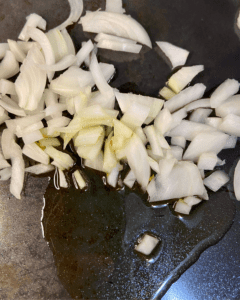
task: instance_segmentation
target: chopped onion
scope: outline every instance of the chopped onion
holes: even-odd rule
[[[239,160],[235,168],[233,181],[234,193],[237,200],[240,201],[240,183],[239,185],[240,181],[240,160]]]
[[[3,95],[9,94],[12,95],[16,95],[15,85],[14,83],[10,81],[5,79],[1,79],[0,82],[0,93]]]
[[[210,99],[206,98],[208,99],[202,99],[194,101],[187,105],[186,106],[186,110],[187,112],[200,108],[209,108],[211,107],[210,103]]]
[[[240,116],[238,116],[233,114],[229,114],[225,117],[224,117],[222,122],[219,126],[218,129],[228,134],[238,136],[236,137],[240,137]]]
[[[34,160],[40,163],[47,165],[49,164],[49,155],[48,155],[35,143],[31,144],[29,144],[24,146],[22,150],[22,153],[28,157],[29,157]]]
[[[0,169],[2,169],[10,167],[10,165],[7,161],[0,152]]]
[[[12,77],[18,73],[19,71],[19,65],[14,55],[11,51],[7,50],[5,55],[3,59],[0,64],[0,79],[7,79]]]
[[[15,41],[8,39],[8,41],[9,47],[11,51],[14,55],[17,61],[22,63],[26,57],[26,55],[22,50],[16,41]]]
[[[153,154],[159,156],[163,156],[162,148],[161,147],[158,138],[157,133],[153,125],[149,126],[147,126],[143,129],[145,134],[146,134],[148,140],[150,144]]]
[[[171,152],[174,157],[179,161],[182,160],[183,154],[183,148],[179,146],[172,146],[171,148]]]
[[[204,133],[200,133],[194,138],[185,152],[183,158],[185,160],[191,160],[196,162],[201,154],[207,152],[213,152],[217,155],[224,147],[229,136],[225,134],[220,132],[202,132]]]
[[[149,156],[148,157],[148,161],[151,168],[151,169],[157,173],[160,173],[159,165],[158,162],[153,159]]]
[[[4,108],[7,111],[17,116],[26,116],[26,114],[23,109],[21,109],[12,99],[7,96],[6,95],[2,97],[2,100],[0,100],[0,106]]]
[[[107,175],[107,183],[111,186],[115,188],[117,185],[119,173],[119,165],[120,167],[119,163],[115,168],[112,169],[111,173]]]
[[[74,145],[78,147],[79,146],[92,145],[96,144],[98,140],[104,133],[104,128],[101,126],[95,126],[97,127],[92,127],[80,130],[74,140]]]
[[[57,29],[61,30],[65,28],[70,25],[71,25],[75,22],[77,22],[82,14],[83,8],[83,1],[81,0],[68,0],[70,7],[70,14],[68,18],[60,25],[56,27]]]
[[[18,37],[18,39],[25,41],[27,41],[31,38],[30,37],[27,31],[29,26],[34,28],[38,27],[43,30],[46,30],[46,21],[40,16],[34,13],[29,15],[26,18],[26,22],[23,28]]]
[[[16,197],[17,199],[21,199],[21,192],[23,187],[24,179],[24,174],[25,168],[24,161],[22,155],[17,155],[19,156],[13,156],[11,159],[12,166],[11,175],[10,191],[12,195]]]
[[[106,6],[105,10],[109,12],[120,13],[118,14],[125,13],[125,9],[123,9],[122,4],[122,0],[106,0]]]
[[[228,79],[222,83],[213,93],[211,96],[210,100],[211,106],[212,108],[216,108],[219,106],[226,100],[230,97],[238,92],[239,88],[239,82],[233,79]]]
[[[141,239],[137,246],[136,245],[135,250],[145,255],[150,255],[159,242],[159,240],[155,237],[152,236],[148,234],[144,234],[144,235]]]
[[[136,180],[136,176],[135,176],[133,171],[131,170],[130,170],[124,180],[123,183],[130,188],[132,188]]]
[[[15,148],[16,145],[15,140],[15,136],[13,132],[8,129],[4,129],[2,133],[1,140],[1,146],[4,158],[6,159],[10,159],[17,150]]]
[[[184,197],[183,201],[190,206],[196,205],[200,203],[202,200],[198,198],[193,196],[190,196],[185,198]]]
[[[205,123],[205,121],[210,114],[212,113],[212,109],[198,108],[193,112],[192,112],[189,118],[190,121],[195,122],[201,123]]]
[[[225,117],[229,114],[234,114],[240,116],[240,95],[236,95],[229,98],[225,101],[219,106],[217,107],[215,111],[217,116],[221,117]]]
[[[41,47],[44,54],[45,60],[47,65],[53,65],[55,62],[55,57],[53,49],[49,40],[47,36],[40,30],[36,28],[27,27],[27,34],[35,41],[39,43]],[[54,75],[54,72],[48,72],[48,77],[49,81],[51,81]],[[41,63],[42,62],[38,63],[41,64]]]
[[[50,105],[44,110],[46,118],[48,116],[53,116],[60,112],[61,114],[62,112],[63,111],[67,109],[67,105],[65,104],[55,103],[57,104]]]
[[[163,97],[164,99],[168,100],[175,96],[177,94],[175,93],[170,89],[168,87],[164,87],[159,91],[159,95]]]
[[[53,171],[55,169],[53,165],[37,164],[30,167],[26,168],[25,167],[25,172],[26,172],[38,175],[41,174],[47,173]]]
[[[159,46],[159,47],[169,59],[172,65],[172,68],[174,68],[178,66],[181,66],[185,64],[188,56],[189,55],[189,51],[174,45],[168,42],[160,41],[155,43]]]
[[[78,52],[76,55],[77,59],[77,60],[76,64],[79,68],[81,65],[89,55],[92,51],[94,48],[94,46],[91,40],[88,40],[82,47]]]
[[[150,39],[147,33],[143,27],[135,20],[129,16],[112,12],[98,11],[93,12],[87,11],[85,16],[81,18],[80,23],[83,27],[83,30],[88,32],[112,34],[121,37],[131,39],[148,46],[151,48],[152,46]]]
[[[5,181],[11,178],[12,170],[12,168],[11,167],[7,167],[7,168],[0,170],[0,181]]]
[[[8,43],[0,43],[0,59],[3,59],[6,54],[7,50],[10,50]]]
[[[63,188],[68,188],[68,184],[64,173],[60,168],[58,168],[59,180],[59,186]]]
[[[205,124],[206,124],[215,128],[218,129],[223,120],[221,119],[223,118],[214,117],[210,117],[205,119]]]
[[[73,166],[74,162],[70,155],[69,155],[66,153],[60,151],[51,146],[49,146],[43,151],[48,155],[58,164],[59,164],[61,170],[69,169],[69,168]]]
[[[182,91],[178,94],[167,101],[165,102],[164,107],[169,109],[170,112],[173,112],[184,106],[189,103],[196,100],[201,98],[205,92],[206,86],[200,83],[199,84],[195,84],[194,86],[189,87]]]
[[[99,171],[104,172],[103,169],[103,153],[101,150],[98,156],[97,156],[95,160],[92,160],[94,161],[88,159],[84,160],[84,164],[85,166],[93,169]]]
[[[75,184],[77,188],[84,189],[86,187],[86,183],[81,174],[79,170],[76,170],[73,174],[73,178],[76,183],[77,184]]]
[[[39,65],[39,67],[43,70],[56,72],[54,71],[61,71],[68,68],[72,65],[77,61],[77,57],[76,59],[75,55],[70,54],[65,56],[55,64],[53,65]]]
[[[229,178],[227,174],[223,171],[217,170],[219,171],[216,171],[206,178],[205,178],[203,182],[205,186],[206,186],[210,189],[215,192],[217,191],[224,185],[229,181]]]
[[[174,208],[175,212],[178,212],[179,213],[188,215],[190,213],[191,207],[191,206],[186,203],[185,202],[185,201],[181,199],[179,200],[178,200]]]
[[[186,139],[182,136],[175,136],[171,138],[171,144],[174,146],[179,146],[183,148],[184,149],[186,145]]]
[[[186,108],[184,107],[181,109],[180,109],[172,114],[172,122],[170,127],[170,131],[171,130],[179,125],[180,125],[181,121],[187,116]]]
[[[83,145],[76,147],[76,150],[79,156],[80,157],[85,159],[94,160],[95,160],[98,155],[100,152],[102,148],[104,139],[104,135],[101,135],[98,140],[94,145]]]
[[[46,36],[49,41],[53,51],[55,59],[55,62],[59,62],[62,59],[67,55],[68,55],[68,46],[66,41],[60,30],[59,30],[55,28],[46,33]],[[74,53],[73,55],[75,55]]]
[[[28,51],[30,50],[32,46],[37,45],[37,43],[35,42],[29,42],[21,41],[17,41],[17,43],[22,51],[27,55]]]
[[[74,54],[76,54],[75,47],[73,43],[72,39],[69,34],[67,30],[65,29],[67,28],[65,28],[61,30],[61,33],[66,43],[68,50],[68,54],[76,55]]]
[[[182,90],[192,81],[195,76],[204,70],[203,64],[198,66],[184,67],[183,67],[178,71],[171,76],[168,82],[168,86],[176,93],[178,93]]]
[[[236,147],[237,141],[237,137],[232,135],[231,134],[228,138],[226,143],[223,149],[232,149]]]
[[[159,112],[154,121],[154,125],[159,132],[164,135],[170,129],[172,122],[172,116],[168,109],[166,108],[165,108]]]
[[[131,43],[124,43],[111,40],[100,40],[97,45],[98,48],[102,48],[111,50],[125,52],[134,53],[138,54],[141,50],[142,49],[142,45],[139,45]]]
[[[44,138],[43,137],[43,136],[40,130],[37,130],[26,134],[22,136],[23,141],[25,144],[26,145],[31,144]]]
[[[200,155],[198,161],[198,167],[199,169],[208,170],[213,170],[217,163],[218,159],[218,158],[215,152],[205,152]]]
[[[136,41],[129,39],[123,38],[116,36],[103,33],[99,33],[99,35],[98,33],[94,39],[97,42],[101,42],[103,40],[113,41],[121,43],[136,44]]]

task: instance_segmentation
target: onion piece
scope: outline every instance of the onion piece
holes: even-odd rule
[[[78,187],[81,189],[83,189],[87,186],[85,181],[82,176],[79,170],[76,170],[73,174],[73,178],[74,178],[76,182]]]
[[[150,255],[159,242],[159,240],[157,238],[150,235],[146,233],[141,239],[137,246],[136,245],[135,250],[145,255]]]
[[[131,170],[130,170],[124,179],[123,183],[130,188],[132,188],[136,180],[136,178],[133,171]]]
[[[46,83],[46,72],[38,68],[36,64],[44,64],[44,58],[41,52],[37,46],[33,46],[29,51],[27,57],[24,61],[21,67],[20,74],[15,82],[15,86],[17,94],[19,98],[19,106],[27,110],[33,111],[37,108],[41,100]]]
[[[13,155],[12,156],[12,151],[15,152],[14,146],[16,145],[15,140],[15,136],[13,132],[8,129],[4,129],[2,133],[1,140],[1,146],[4,158],[6,159],[10,159]]]
[[[25,144],[26,145],[31,144],[44,138],[43,137],[43,136],[41,132],[39,131],[41,130],[37,130],[26,134],[22,136],[23,141]]]
[[[240,116],[240,95],[236,95],[229,98],[225,101],[219,106],[217,107],[215,111],[217,116],[221,117],[225,117],[226,116],[229,114],[234,114]]]
[[[182,120],[180,124],[176,127],[171,130],[171,131],[167,133],[167,136],[171,137],[178,136],[183,136],[185,139],[190,141],[194,139],[195,136],[202,132],[211,132],[216,131],[216,129],[212,127],[205,124],[192,122],[190,122],[192,121]]]
[[[104,139],[104,135],[101,135],[98,140],[96,144],[92,145],[87,145],[79,146],[76,148],[77,154],[78,152],[79,157],[86,159],[93,160],[95,160],[98,155],[100,152],[102,148]]]
[[[7,161],[0,152],[0,169],[2,169],[6,168],[11,167],[9,163]]]
[[[176,68],[174,67],[185,65],[187,59],[189,54],[189,51],[174,45],[168,42],[160,41],[155,43],[159,46],[159,47],[169,59],[172,65],[172,68]]]
[[[205,124],[213,127],[217,129],[218,129],[223,120],[222,118],[214,117],[210,117],[205,119]]]
[[[77,59],[77,62],[76,64],[79,68],[81,65],[89,55],[92,51],[94,48],[94,46],[91,40],[88,40],[82,47],[78,52],[76,55]]]
[[[170,127],[170,131],[171,130],[179,125],[180,125],[181,121],[185,118],[188,116],[187,115],[186,108],[184,107],[181,109],[180,109],[172,114],[172,122]]]
[[[32,48],[31,47],[35,45],[36,47],[37,43],[35,42],[29,42],[21,41],[17,41],[18,46],[19,46],[23,53],[27,55],[28,51]]]
[[[106,100],[110,99],[114,100],[113,101],[111,109],[115,108],[114,107],[115,100],[115,96],[113,90],[113,89],[107,82],[101,69],[96,56],[94,53],[92,53],[91,60],[89,68],[91,72],[93,79],[98,88],[100,92],[106,99]]]
[[[14,83],[10,81],[5,79],[1,79],[0,82],[0,93],[3,95],[9,94],[12,95],[16,95],[15,85]]]
[[[95,160],[92,161],[87,159],[85,160],[84,161],[84,165],[87,167],[97,170],[101,172],[105,172],[103,170],[103,153],[101,150],[98,156],[97,156]]]
[[[148,46],[151,48],[152,46],[150,39],[147,33],[143,27],[135,20],[129,16],[121,14],[115,13],[110,12],[100,11],[93,12],[87,11],[85,16],[81,18],[80,23],[83,26],[83,30],[88,32],[112,34],[121,37],[131,39]]]
[[[92,76],[91,72],[87,71],[85,71],[77,67],[73,66],[66,71],[57,78],[51,81],[50,85],[50,89],[56,93],[57,94],[67,97],[71,97],[75,96],[81,92],[84,92],[85,88],[89,86],[93,87],[95,83]],[[113,75],[115,71],[115,69],[113,65],[108,64],[100,63],[100,67],[105,79],[108,81]]]
[[[170,129],[172,122],[172,116],[168,109],[166,108],[165,108],[159,112],[154,121],[154,125],[159,132],[163,135]]]
[[[115,188],[117,185],[119,173],[119,165],[120,167],[119,163],[115,168],[113,168],[110,174],[107,174],[107,183],[111,186]]]
[[[58,138],[49,137],[47,138],[46,138],[39,140],[39,143],[40,147],[46,147],[50,146],[57,147],[61,145],[61,144]]]
[[[68,54],[76,55],[75,47],[73,43],[72,39],[69,34],[67,30],[65,29],[67,28],[65,28],[61,30],[61,33],[66,43],[68,50]]]
[[[216,171],[206,178],[205,178],[203,182],[205,186],[206,186],[210,189],[215,192],[217,191],[224,185],[229,181],[229,178],[227,174],[223,171],[217,170],[219,171]]]
[[[202,200],[198,198],[193,196],[190,196],[185,198],[184,197],[183,201],[190,206],[196,205],[200,203]]]
[[[14,55],[17,61],[22,63],[26,57],[26,55],[21,49],[17,42],[13,40],[8,39],[8,41],[9,47],[11,51]]]
[[[122,6],[122,0],[106,0],[106,6],[105,11],[117,13],[122,14],[120,13],[125,13],[125,9]]]
[[[24,146],[22,150],[22,153],[28,157],[29,157],[34,160],[40,163],[47,165],[49,164],[49,155],[48,155],[35,143],[31,144],[29,144]]]
[[[235,168],[233,181],[234,193],[237,200],[240,201],[240,183],[239,185],[240,181],[240,160],[239,160]]]
[[[99,33],[99,35],[98,33],[94,39],[97,42],[99,42],[103,40],[114,41],[121,43],[127,43],[136,44],[136,41],[129,39],[123,38],[116,36],[103,33]]]
[[[160,173],[159,165],[158,162],[153,159],[149,156],[148,157],[148,161],[151,168],[151,169],[157,173]]]
[[[213,170],[217,164],[218,158],[215,152],[205,152],[200,155],[198,161],[198,167],[199,169],[208,170]]]
[[[194,101],[187,105],[186,106],[186,110],[187,112],[200,108],[211,108],[210,101],[210,99],[208,98],[204,99],[202,99]]]
[[[205,121],[210,114],[212,113],[212,109],[201,108],[197,108],[196,110],[192,112],[189,118],[190,121],[195,122],[201,123],[205,123]]]
[[[30,38],[39,43],[41,47],[45,57],[46,64],[49,65],[53,65],[55,62],[55,57],[53,49],[49,40],[47,36],[40,30],[36,28],[27,27],[27,33],[30,37]],[[54,75],[54,72],[48,72],[48,77],[49,81],[51,81]]]
[[[48,146],[44,151],[45,153],[51,157],[51,158],[55,160],[53,161],[60,165],[60,169],[62,170],[67,169],[67,170],[71,167],[73,166],[74,162],[70,155],[69,155],[66,153],[60,151],[51,146]]]
[[[183,67],[178,71],[171,76],[168,82],[168,86],[176,93],[178,93],[182,90],[192,81],[194,77],[204,70],[204,66],[202,65],[196,65],[198,66],[184,67]]]
[[[97,127],[92,127],[80,130],[77,135],[74,139],[74,144],[77,148],[79,146],[92,145],[96,144],[98,140],[104,133],[104,128],[101,126],[95,126]]]
[[[12,77],[18,73],[19,71],[19,65],[14,55],[11,51],[7,50],[6,53],[6,54],[0,64],[0,79],[7,79]]]
[[[147,190],[149,194],[150,199],[148,200],[151,202],[167,200],[176,198],[180,198],[195,195],[202,196],[204,192],[204,188],[202,179],[198,169],[196,165],[191,162],[186,162],[182,161],[174,164],[170,172],[161,175],[161,165],[160,168],[160,173],[149,184]]]
[[[133,171],[139,184],[140,184],[143,190],[146,190],[149,181],[150,175],[150,165],[149,165],[147,152],[140,138],[135,134],[133,134],[133,136],[128,143],[125,149],[125,151],[128,163],[130,167]]]
[[[185,202],[185,201],[181,199],[177,201],[174,208],[174,211],[179,213],[188,215],[189,214],[192,207],[186,203]]]
[[[185,152],[183,158],[185,160],[191,160],[196,162],[201,154],[207,152],[213,152],[217,155],[224,147],[229,136],[221,132],[206,132],[200,133],[194,138]]]
[[[5,181],[11,178],[12,169],[13,168],[10,167],[0,170],[0,181]]]
[[[236,137],[240,137],[240,116],[237,116],[233,114],[228,114],[223,120],[221,124],[220,124],[218,128],[222,131],[228,134],[238,136]]]
[[[47,24],[45,20],[40,16],[34,13],[29,15],[26,18],[26,22],[23,28],[18,37],[18,39],[25,41],[28,41],[30,38],[27,31],[28,27],[32,27],[34,28],[38,27],[43,30],[46,30],[46,26]]]
[[[120,93],[115,91],[115,95],[117,99],[119,105],[122,112],[125,113],[130,106],[132,102],[136,102],[143,105],[148,106],[150,109],[147,119],[145,120],[144,124],[148,124],[153,121],[157,115],[160,111],[164,103],[164,100],[159,99],[140,95],[137,95],[129,93]]]
[[[141,50],[142,49],[142,45],[139,45],[131,43],[124,43],[111,40],[100,40],[97,44],[97,46],[98,48],[109,49],[109,50],[125,52],[134,53],[138,54]]]
[[[55,60],[55,62],[59,62],[62,59],[67,55],[68,55],[68,48],[67,43],[61,32],[58,29],[54,28],[46,33],[46,35],[50,43],[54,54]]]
[[[146,136],[142,128],[143,127],[137,127],[134,131],[135,134],[138,135],[138,136],[142,141],[144,145],[146,145],[148,141],[147,140]]]
[[[15,156],[11,157],[12,168],[11,173],[10,191],[12,195],[16,197],[17,199],[21,199],[21,192],[23,187],[24,179],[25,168],[24,161],[22,155],[17,155],[19,156]]]
[[[237,137],[232,135],[231,134],[228,138],[226,143],[223,149],[232,149],[236,147],[237,141]]]
[[[6,95],[2,97],[2,100],[0,100],[0,106],[4,108],[7,111],[17,116],[26,116],[26,114],[23,109],[21,109],[12,99],[7,96]]]
[[[25,167],[25,172],[26,172],[38,175],[40,174],[44,174],[52,171],[55,169],[54,166],[50,165],[41,164],[37,164],[30,167],[26,168]]]
[[[189,87],[182,91],[178,94],[167,101],[165,102],[164,107],[169,109],[170,112],[173,112],[195,100],[200,99],[203,95],[205,91],[206,87],[206,86],[200,83],[199,84],[195,84],[194,86]]]
[[[163,97],[164,99],[168,100],[175,96],[177,94],[175,93],[171,90],[171,89],[167,87],[163,87],[159,92],[159,95]]]
[[[68,0],[70,7],[70,14],[69,16],[63,23],[56,27],[57,29],[61,30],[67,27],[68,26],[73,24],[73,23],[78,21],[82,14],[83,8],[83,1],[81,0]]]
[[[59,113],[59,112],[61,113],[67,109],[67,105],[65,104],[55,103],[57,104],[50,105],[44,110],[46,118],[48,116],[53,116]]]
[[[183,156],[183,148],[179,146],[172,146],[171,148],[171,152],[173,156],[174,157],[179,161],[181,161]]]
[[[68,188],[68,182],[67,182],[64,172],[60,169],[62,168],[58,168],[59,180],[59,186],[63,188]]]
[[[151,147],[153,154],[159,156],[163,156],[162,148],[161,147],[158,138],[157,133],[153,125],[149,126],[146,126],[143,130],[146,135]]]
[[[172,137],[171,140],[171,145],[175,146],[179,146],[183,148],[184,149],[186,145],[186,139],[182,136],[174,136],[176,137]]]
[[[219,106],[226,100],[230,97],[238,92],[239,88],[239,82],[233,79],[227,79],[219,86],[217,88],[212,94],[210,100],[211,106],[212,108],[216,108]]]
[[[111,139],[111,145],[114,151],[117,151],[125,147],[133,135],[133,131],[119,120],[113,120],[114,128],[114,135]]]
[[[39,65],[39,66],[42,70],[49,71],[53,71],[53,72],[57,71],[61,71],[68,68],[72,65],[77,61],[77,59],[74,55],[70,54],[65,56],[55,64],[53,65]]]
[[[5,57],[7,50],[10,50],[8,43],[0,43],[0,59],[3,59]]]

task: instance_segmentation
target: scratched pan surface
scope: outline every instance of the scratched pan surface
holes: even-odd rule
[[[195,273],[193,267],[186,271],[199,257],[204,250],[218,242],[230,228],[234,220],[236,205],[231,192],[231,184],[215,194],[210,194],[210,200],[199,205],[189,217],[180,218],[173,214],[171,206],[151,207],[147,204],[145,195],[141,195],[138,191],[125,191],[117,192],[103,186],[100,176],[86,169],[86,174],[91,180],[91,188],[89,193],[78,193],[72,188],[64,192],[56,192],[51,181],[45,195],[46,204],[43,222],[46,238],[54,255],[59,278],[72,298],[83,299],[160,299],[181,274],[190,274],[184,281],[180,278],[164,297],[166,299],[186,299],[190,295],[189,299],[239,299],[238,291],[227,295],[227,284],[234,282],[227,276],[232,272],[226,270],[224,279],[216,276],[209,285],[218,286],[217,280],[221,280],[221,288],[226,283],[226,289],[215,290],[210,298],[202,291],[193,296],[190,291],[198,288],[199,282],[192,279]],[[194,80],[206,84],[208,93],[226,78],[239,78],[240,56],[240,42],[234,24],[238,7],[238,1],[222,0],[192,1],[124,0],[124,8],[145,27],[153,41],[164,40],[190,50],[190,55],[186,65],[204,64],[205,71]],[[163,86],[171,70],[168,65],[162,58],[154,42],[152,50],[144,46],[140,55],[128,54],[99,50],[99,61],[113,63],[118,71],[111,85],[124,91],[157,96],[159,88]],[[2,42],[9,38],[15,39],[23,24],[25,16],[32,12],[36,12],[43,16],[48,22],[49,29],[57,25],[67,17],[69,10],[65,0],[33,1],[29,0],[1,1],[1,11],[0,16],[2,28],[0,35]],[[145,231],[151,232],[160,238],[161,242],[154,256],[147,260],[137,255],[133,250],[137,238]],[[233,164],[239,157],[239,148],[221,153],[221,157],[227,160],[224,170],[229,173]],[[79,24],[70,30],[78,51],[80,43],[93,35],[81,32],[81,28]],[[200,268],[207,268],[208,274],[217,268],[218,258],[209,254],[212,260],[201,261]],[[104,8],[104,1],[85,1],[85,8],[90,9]],[[223,248],[225,252],[233,248],[226,243]],[[192,287],[183,284],[188,280],[194,281]],[[229,256],[234,255],[239,260],[238,252],[231,251]],[[231,236],[234,241],[235,228]],[[233,289],[240,286],[237,281]]]

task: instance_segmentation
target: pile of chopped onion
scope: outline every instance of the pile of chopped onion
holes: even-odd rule
[[[131,189],[137,181],[143,191],[147,191],[150,203],[175,199],[175,212],[188,214],[193,206],[208,198],[207,188],[213,191],[219,190],[230,178],[222,171],[215,169],[224,164],[217,155],[222,149],[235,148],[237,137],[240,137],[240,96],[235,94],[239,91],[239,82],[233,79],[228,79],[219,86],[209,98],[203,98],[207,86],[200,83],[189,86],[194,77],[204,70],[204,66],[185,66],[189,52],[168,42],[156,42],[170,61],[173,68],[181,66],[179,70],[172,75],[164,87],[160,89],[159,94],[163,99],[121,92],[111,87],[110,81],[116,71],[114,65],[99,62],[96,55],[98,48],[137,53],[141,52],[142,44],[152,48],[151,40],[143,27],[130,16],[124,14],[121,1],[106,1],[106,11],[87,12],[82,18],[83,5],[82,0],[69,0],[71,11],[69,18],[61,25],[46,32],[46,21],[36,14],[29,15],[19,37],[20,41],[11,41],[0,44],[0,52],[2,60],[0,64],[0,124],[5,123],[7,128],[3,130],[1,141],[0,170],[1,181],[11,178],[10,191],[15,197],[20,199],[23,186],[25,173],[41,174],[56,170],[59,176],[59,186],[65,188],[69,187],[64,172],[71,169],[75,163],[72,155],[63,151],[71,141],[84,166],[106,173],[106,182],[113,187],[125,185]],[[96,33],[95,40],[97,44],[90,40],[83,42],[80,50],[76,53],[74,45],[66,27],[80,19],[84,31]],[[76,171],[72,174],[76,188],[83,189],[89,188],[83,171]],[[237,199],[240,200],[239,181],[240,168],[238,163],[234,183]],[[25,167],[25,156],[36,162],[29,167]],[[121,172],[127,163],[129,170],[124,179]],[[15,82],[8,79],[17,75]],[[56,76],[55,71],[62,71],[61,75]],[[116,100],[120,110],[116,110]],[[97,90],[93,91],[95,85]],[[18,146],[23,143],[23,147]]]

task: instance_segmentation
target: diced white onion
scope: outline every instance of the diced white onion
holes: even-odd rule
[[[68,184],[64,173],[60,168],[58,168],[59,178],[59,186],[63,188],[68,188]]]
[[[174,136],[176,137],[172,137],[171,140],[171,145],[175,146],[179,146],[183,148],[184,149],[186,145],[186,139],[182,136]]]
[[[238,116],[233,114],[229,114],[225,117],[224,117],[222,122],[219,126],[218,129],[228,134],[238,136],[236,137],[240,137],[240,116]]]
[[[26,172],[38,175],[41,174],[47,173],[53,171],[55,169],[53,165],[37,164],[30,167],[26,168],[25,167],[25,172]]]
[[[136,245],[135,250],[145,255],[150,255],[159,242],[159,240],[155,237],[152,236],[148,234],[144,234],[144,235],[141,239],[137,246]]]
[[[22,153],[34,160],[40,163],[47,165],[49,164],[49,155],[48,155],[35,143],[31,144],[29,144],[24,146],[22,150]]]
[[[17,61],[22,63],[24,60],[26,56],[26,55],[22,50],[16,41],[8,39],[8,41],[9,47],[11,51],[14,55]]]
[[[3,59],[6,54],[7,50],[10,50],[8,43],[0,43],[0,59]]]
[[[228,138],[226,143],[223,149],[232,149],[236,147],[237,141],[237,137],[232,135],[231,134]]]
[[[16,95],[15,85],[14,83],[10,81],[5,79],[1,79],[0,82],[0,93],[3,95],[9,94],[12,95]]]
[[[122,4],[122,0],[106,0],[106,6],[105,10],[109,12],[119,13],[120,14],[125,12],[125,9],[123,9]]]
[[[234,193],[237,200],[240,201],[240,160],[239,160],[235,168],[233,181]]]
[[[11,194],[17,198],[17,199],[21,199],[21,192],[23,187],[24,179],[24,174],[25,168],[24,161],[22,155],[17,155],[19,156],[13,157],[11,159],[12,166],[11,175],[10,190]]]
[[[217,116],[224,117],[228,115],[229,114],[234,114],[240,116],[240,95],[236,95],[229,98],[225,101],[219,106],[217,107],[215,111]]]
[[[109,50],[125,52],[134,53],[138,54],[141,50],[142,49],[142,45],[135,44],[131,43],[124,43],[111,40],[100,40],[97,45],[98,48],[109,49]]]
[[[0,181],[5,181],[11,178],[12,170],[12,169],[13,168],[10,167],[0,170]]]
[[[76,170],[73,174],[73,176],[77,184],[78,188],[83,189],[86,187],[86,183],[79,170]]]
[[[199,169],[208,170],[213,170],[217,163],[218,159],[216,153],[212,152],[205,152],[200,155],[198,161],[198,167]]]
[[[94,46],[91,40],[88,40],[82,47],[78,52],[76,55],[77,59],[77,60],[76,64],[79,68],[81,65],[89,55],[92,51],[94,48]]]
[[[223,171],[218,170],[218,171],[213,172],[211,175],[206,178],[205,178],[203,182],[205,186],[206,186],[210,189],[215,192],[217,191],[224,185],[229,181],[229,178],[227,174]]]
[[[19,71],[19,65],[13,53],[9,50],[7,50],[5,55],[3,59],[0,64],[0,79],[7,79],[12,77],[18,73]]]
[[[184,203],[186,202],[182,200],[178,200],[174,208],[175,212],[176,212],[188,215],[190,213],[191,207],[191,206],[186,203]]]
[[[42,70],[51,71],[61,71],[68,68],[72,65],[77,61],[77,57],[76,59],[75,55],[70,54],[65,56],[55,64],[53,65],[39,65],[39,66]]]

